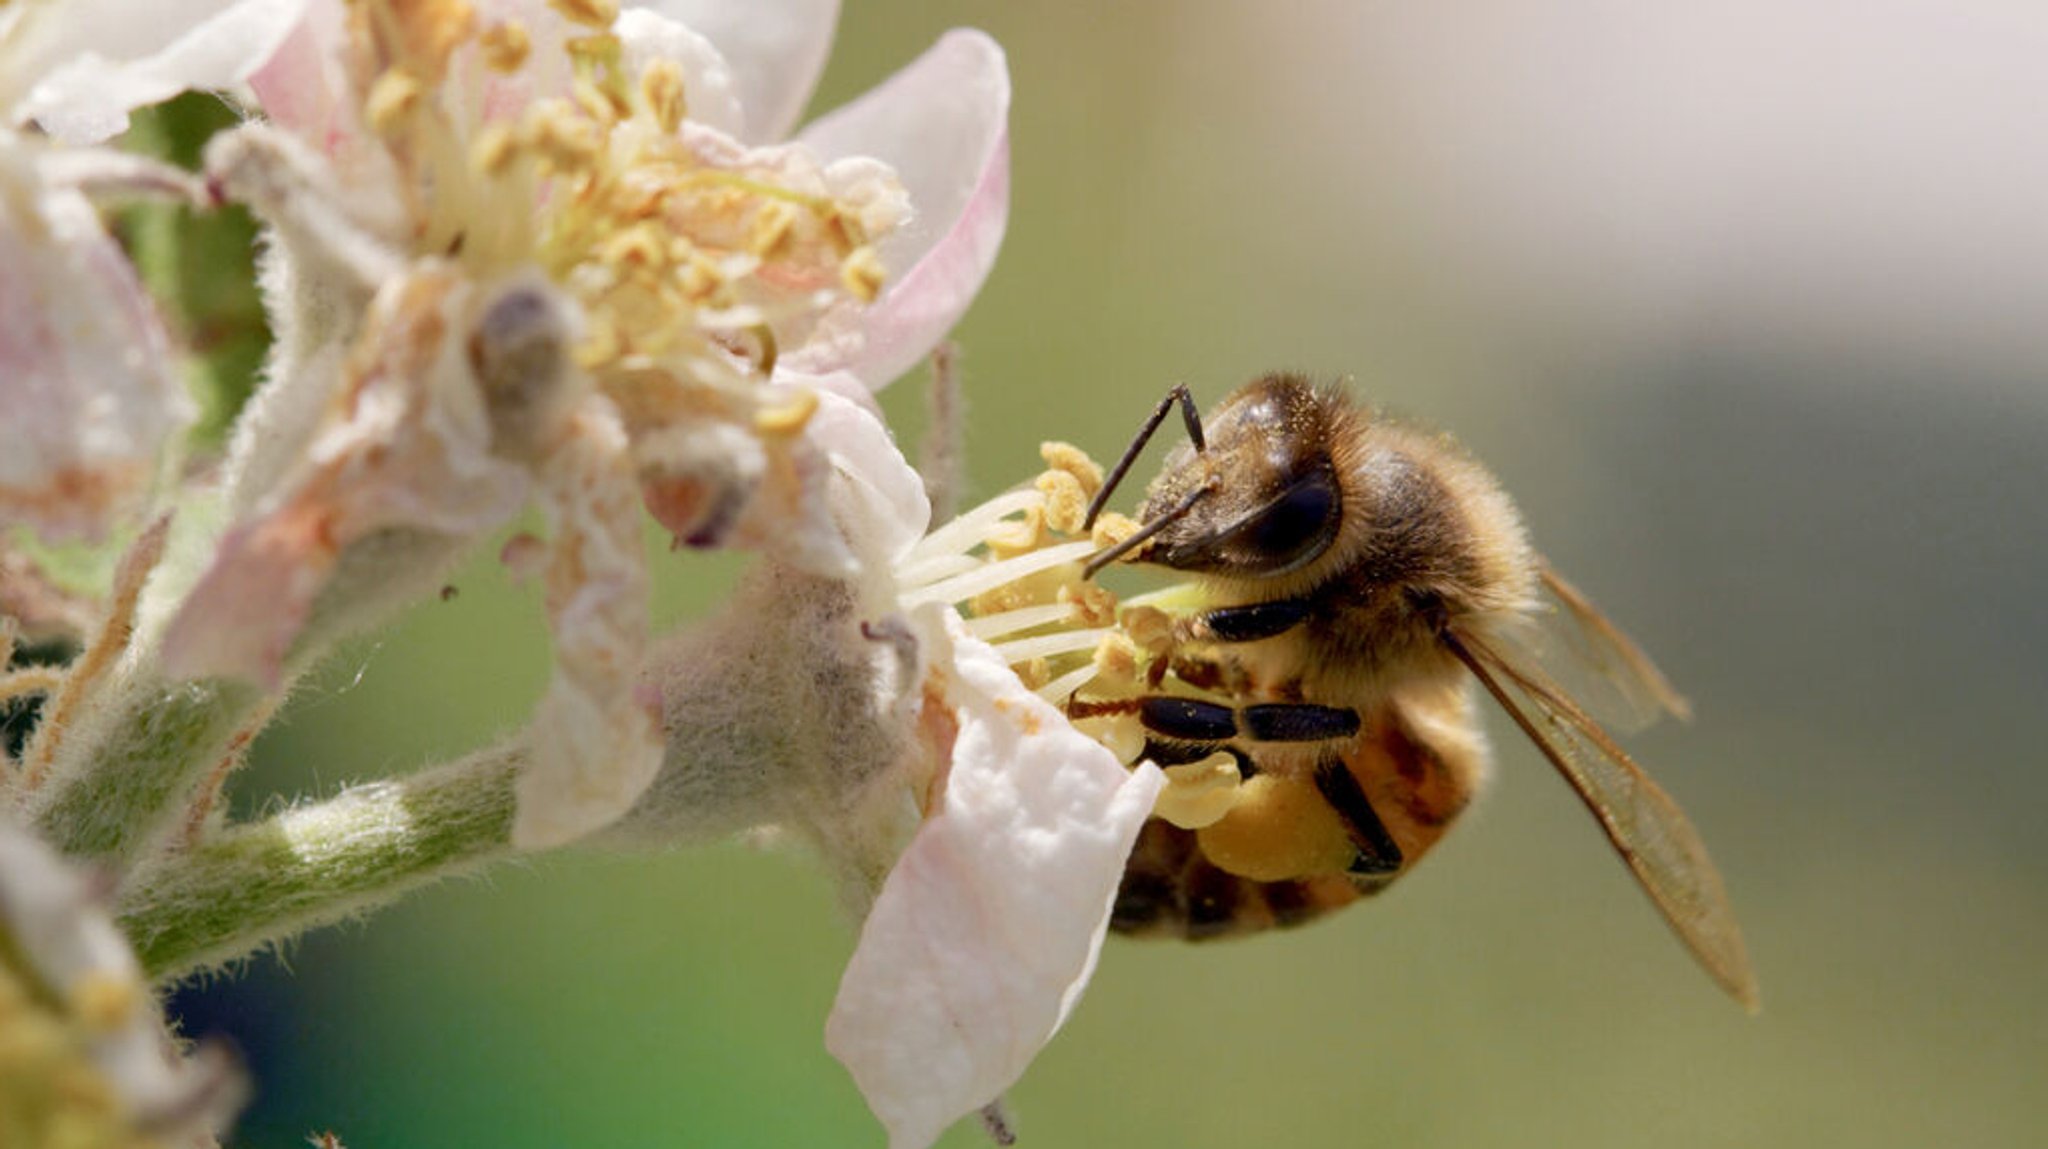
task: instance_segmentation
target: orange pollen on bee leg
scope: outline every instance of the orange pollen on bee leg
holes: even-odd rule
[[[1262,772],[1242,783],[1230,811],[1217,821],[1196,831],[1202,854],[1224,871],[1256,881],[1271,882],[1346,871],[1358,854],[1341,817],[1307,777]]]

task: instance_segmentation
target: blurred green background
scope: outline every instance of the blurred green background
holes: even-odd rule
[[[1111,941],[1083,1006],[1010,1098],[1027,1146],[2005,1146],[2048,1137],[2048,856],[2041,717],[2048,653],[2048,80],[2038,67],[2048,22],[2036,7],[1995,3],[1625,5],[1578,0],[1417,4],[925,4],[850,3],[817,109],[852,97],[959,22],[985,26],[1007,46],[1015,80],[1013,213],[1003,261],[963,329],[974,497],[1033,474],[1039,439],[1066,438],[1111,455],[1166,385],[1184,379],[1206,403],[1271,367],[1347,375],[1389,408],[1456,431],[1519,498],[1542,548],[1658,656],[1699,714],[1629,741],[1705,832],[1741,912],[1764,987],[1765,1013],[1751,1020],[1717,994],[1669,937],[1570,793],[1496,715],[1498,784],[1431,861],[1381,899],[1300,932],[1202,948]],[[733,845],[653,857],[550,857],[431,890],[358,925],[322,932],[182,1000],[195,1027],[229,1033],[250,1053],[261,1091],[235,1144],[281,1148],[330,1127],[353,1147],[883,1144],[820,1033],[851,940],[823,873],[801,856]],[[261,745],[243,804],[410,768],[517,725],[546,675],[538,604],[480,562],[459,589],[327,670]],[[703,611],[740,565],[683,554],[662,563],[664,618]],[[907,444],[924,421],[916,377],[886,397]]]

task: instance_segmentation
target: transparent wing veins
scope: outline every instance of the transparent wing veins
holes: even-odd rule
[[[1731,904],[1702,840],[1677,805],[1573,700],[1535,668],[1518,666],[1480,637],[1455,629],[1445,636],[1449,647],[1575,790],[1674,931],[1715,981],[1752,1013],[1760,1007],[1758,987]]]

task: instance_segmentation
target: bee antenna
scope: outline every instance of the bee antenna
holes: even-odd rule
[[[1082,526],[1083,531],[1091,530],[1098,516],[1133,465],[1176,401],[1180,404],[1188,435],[1198,453],[1207,449],[1199,412],[1185,383],[1175,383],[1160,401],[1109,473],[1103,484],[1089,504]]]
[[[1101,568],[1138,548],[1191,511],[1197,501],[1215,488],[1212,480],[1190,490],[1179,502],[1156,518],[1147,522],[1132,535],[1090,556],[1083,567],[1083,578],[1092,578]]]

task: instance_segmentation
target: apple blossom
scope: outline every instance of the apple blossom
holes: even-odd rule
[[[165,979],[212,966],[445,875],[573,839],[664,845],[773,826],[807,839],[834,868],[862,929],[825,1032],[897,1148],[927,1145],[958,1117],[994,1106],[1064,1021],[1091,975],[1131,843],[1172,785],[1125,729],[1069,722],[1065,699],[1130,660],[1114,597],[1083,579],[1081,562],[1128,522],[1079,528],[1101,471],[1070,448],[1048,447],[1045,475],[933,530],[926,489],[882,424],[870,394],[932,352],[986,278],[1006,226],[1008,77],[1001,49],[979,32],[953,31],[891,80],[786,139],[822,64],[836,6],[811,0],[739,6],[679,1],[638,7],[523,0],[313,0],[251,85],[267,118],[216,137],[205,157],[208,195],[247,204],[270,231],[267,302],[278,333],[263,383],[238,424],[216,501],[132,548],[109,619],[60,685],[25,766],[0,784],[62,849],[124,866],[116,908],[150,975]],[[504,562],[540,582],[555,649],[553,678],[527,729],[503,747],[241,826],[221,827],[211,797],[298,673],[336,640],[431,592],[455,560],[531,506],[545,530],[505,544]],[[685,546],[739,546],[761,552],[751,576],[715,618],[658,641],[649,636],[643,513]],[[0,691],[41,687],[17,674]]]
[[[0,433],[0,527],[21,522],[48,539],[97,538],[131,508],[156,476],[159,454],[194,415],[172,367],[165,333],[124,256],[102,228],[88,194],[157,194],[196,198],[195,184],[174,170],[91,147],[126,128],[128,111],[192,88],[225,87],[242,81],[270,54],[296,14],[301,0],[181,0],[145,8],[93,0],[32,0],[0,7],[0,265],[10,269],[0,280],[0,405],[9,415]]]
[[[207,1047],[188,1057],[178,1055],[137,961],[88,877],[74,871],[5,815],[0,813],[0,1127],[36,1145],[118,1145],[190,1142],[220,1132],[240,1106],[247,1089],[232,1060],[219,1048]]]
[[[311,628],[375,598],[417,595],[472,541],[534,499],[551,522],[547,605],[558,649],[555,679],[535,718],[535,763],[524,784],[518,839],[528,846],[557,845],[605,823],[629,806],[659,760],[648,699],[635,689],[648,621],[635,498],[684,545],[749,545],[829,576],[852,574],[855,560],[822,508],[827,462],[805,428],[820,400],[812,377],[777,369],[785,355],[887,382],[860,336],[864,317],[915,313],[925,350],[973,297],[1000,237],[1005,181],[1001,129],[1008,91],[999,50],[977,33],[955,33],[879,93],[825,123],[832,144],[877,146],[917,167],[935,207],[915,204],[885,162],[826,146],[748,142],[733,132],[777,130],[795,99],[769,78],[806,93],[821,61],[815,36],[740,35],[785,25],[724,20],[736,57],[662,11],[449,3],[318,5],[254,85],[277,127],[251,127],[214,144],[208,163],[217,185],[268,220],[279,242],[276,312],[287,318],[268,382],[244,417],[229,465],[230,526],[211,565],[166,631],[166,657],[176,673],[230,675],[279,686]],[[934,85],[974,80],[964,128],[921,140],[961,111],[932,113]],[[764,94],[774,114],[748,118],[739,94]],[[351,550],[379,546],[377,565],[350,564]],[[355,565],[375,586],[338,582]],[[914,219],[908,243],[888,241]]]

